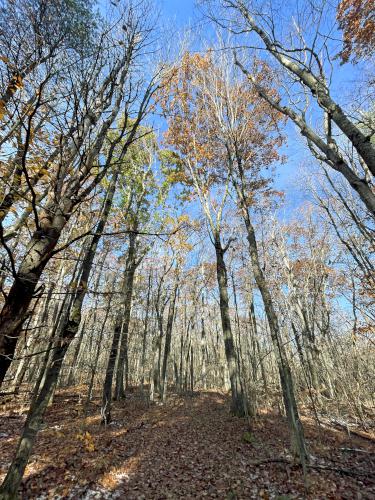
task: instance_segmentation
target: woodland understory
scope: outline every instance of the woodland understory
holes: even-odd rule
[[[160,10],[153,0],[0,0],[0,481],[0,500],[121,498],[138,499],[222,498],[227,500],[256,498],[375,499],[375,299],[374,220],[375,216],[374,11],[371,0],[264,2],[241,0],[187,0],[178,22],[166,14],[167,7],[177,13],[177,4],[166,0]]]

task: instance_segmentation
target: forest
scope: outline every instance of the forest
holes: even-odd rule
[[[0,0],[0,499],[266,499],[375,499],[375,6],[371,0]]]

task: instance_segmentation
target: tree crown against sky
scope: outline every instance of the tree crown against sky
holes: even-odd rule
[[[221,392],[220,405],[226,405],[228,429],[236,418],[247,431],[241,436],[220,436],[237,455],[225,454],[239,464],[245,453],[262,451],[253,437],[261,421],[277,430],[283,414],[284,430],[274,442],[277,463],[286,465],[299,485],[290,489],[295,496],[343,491],[341,483],[321,486],[309,481],[313,470],[358,477],[363,486],[369,473],[358,460],[355,469],[337,469],[337,461],[350,462],[329,443],[337,460],[330,464],[312,433],[327,418],[343,419],[368,438],[373,413],[374,375],[374,287],[375,149],[373,67],[372,13],[366,0],[321,1],[201,0],[194,2],[119,0],[84,2],[80,0],[1,0],[3,30],[0,45],[0,384],[14,405],[23,393],[29,411],[12,457],[0,491],[0,498],[13,499],[22,483],[40,431],[62,389],[85,399],[84,413],[103,427],[95,432],[85,417],[77,439],[90,454],[96,452],[93,435],[129,446],[121,416],[135,400],[142,426],[154,432],[147,418],[169,419],[174,403],[194,437],[202,414],[198,411],[193,423],[184,403],[198,392]],[[236,481],[236,499],[253,497]],[[168,456],[170,440],[156,452],[161,460]],[[64,473],[72,462],[64,460]],[[237,446],[241,438],[248,448]]]

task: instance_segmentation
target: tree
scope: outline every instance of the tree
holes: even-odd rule
[[[375,47],[375,18],[373,5],[371,0],[342,0],[337,7],[337,17],[340,29],[343,30],[343,48],[340,55],[343,62],[347,62],[352,58],[355,62],[359,59],[368,57],[373,54]]]
[[[103,35],[93,54],[82,60],[82,65],[76,68],[76,74],[70,69],[71,81],[68,86],[67,103],[63,114],[67,122],[61,136],[58,136],[56,148],[51,155],[55,160],[48,182],[48,194],[41,207],[34,188],[30,186],[34,231],[26,246],[23,256],[19,257],[20,265],[16,268],[12,252],[2,236],[2,243],[8,258],[13,280],[0,315],[0,380],[2,381],[13,357],[19,335],[40,278],[47,263],[62,248],[55,248],[73,212],[96,188],[106,174],[109,165],[100,165],[100,156],[108,131],[115,121],[121,108],[125,110],[125,124],[123,128],[127,148],[133,141],[139,124],[146,114],[156,83],[156,76],[151,76],[147,83],[133,70],[133,66],[143,57],[143,49],[150,34],[141,4],[136,12],[130,5],[119,11],[119,18],[125,27],[118,38],[114,26],[111,32],[105,25]],[[22,163],[27,186],[29,181],[27,156]],[[111,48],[109,52],[103,49],[108,43]],[[87,71],[92,80],[87,81]],[[2,225],[0,235],[4,235]]]
[[[218,176],[218,172],[225,153],[225,147],[217,136],[210,114],[205,111],[216,104],[210,101],[210,96],[204,93],[204,73],[212,69],[209,53],[203,57],[186,53],[182,59],[181,64],[171,69],[173,75],[170,79],[167,97],[162,103],[169,116],[169,126],[166,136],[166,141],[177,150],[180,156],[176,161],[177,166],[180,170],[180,180],[193,187],[198,197],[208,224],[210,238],[215,250],[217,279],[220,299],[220,309],[225,349],[231,385],[232,401],[232,410],[235,414],[243,415],[247,410],[238,370],[238,361],[235,349],[229,310],[228,277],[224,257],[232,241],[231,237],[224,245],[222,239],[222,224],[223,213],[229,192],[229,177],[224,175]],[[223,188],[220,193],[218,187],[222,182]],[[218,202],[219,192],[221,197]]]
[[[19,100],[16,94],[26,84],[25,80],[32,77],[40,80],[49,71],[51,76],[53,72],[57,70],[56,62],[60,59],[62,51],[73,56],[79,52],[83,53],[91,47],[96,33],[96,18],[93,8],[93,2],[80,0],[57,0],[53,2],[46,0],[23,0],[16,2],[9,0],[2,0],[0,4],[0,42],[2,87],[0,97],[0,121],[4,118],[6,113],[12,114],[19,105]]]
[[[48,404],[53,395],[64,359],[66,353],[79,328],[81,322],[83,302],[88,288],[88,283],[98,244],[102,235],[111,207],[116,187],[118,171],[113,176],[96,230],[84,253],[80,271],[80,276],[72,303],[61,327],[57,345],[54,350],[40,389],[29,409],[26,422],[13,461],[8,470],[7,475],[1,487],[0,492],[3,498],[14,498],[18,490],[38,432]]]
[[[244,49],[241,53],[244,60],[237,54],[236,63],[253,84],[258,93],[268,104],[294,122],[307,143],[313,155],[341,174],[356,192],[373,217],[375,213],[375,197],[371,183],[367,179],[366,171],[375,176],[375,149],[368,136],[361,128],[358,120],[352,118],[349,113],[336,101],[331,92],[330,85],[332,67],[329,40],[329,36],[322,35],[319,27],[326,13],[321,9],[314,9],[310,16],[306,16],[308,27],[299,26],[295,33],[290,33],[290,42],[278,36],[279,25],[272,10],[268,13],[244,0],[222,0],[221,4],[225,12],[233,12],[233,24],[222,21],[219,14],[213,9],[209,10],[211,18],[237,36],[245,37],[241,46],[258,47],[263,50],[277,63],[285,83],[285,103],[281,97],[276,97],[267,93],[267,89],[260,84],[247,66],[251,65],[251,51]],[[308,110],[320,115],[320,127],[318,131],[310,125],[307,115]],[[295,103],[293,96],[289,95],[289,88],[300,88],[305,100],[303,104]],[[346,141],[356,153],[355,159],[348,157],[340,141]],[[306,44],[306,39],[313,39],[312,45]],[[322,48],[318,48],[318,39]],[[213,2],[207,1],[208,6]]]
[[[126,156],[116,159],[121,167],[120,190],[119,189],[120,199],[117,216],[118,220],[116,225],[120,230],[121,226],[128,235],[128,247],[126,252],[124,274],[122,282],[121,295],[114,324],[114,332],[110,355],[108,361],[103,389],[102,402],[102,409],[103,423],[109,423],[111,416],[112,386],[117,358],[117,365],[115,391],[115,399],[121,399],[125,397],[125,388],[128,384],[129,374],[128,351],[129,329],[133,296],[135,272],[149,250],[149,246],[142,244],[138,233],[146,232],[151,226],[157,231],[158,223],[156,213],[157,209],[163,204],[166,193],[164,189],[164,197],[159,191],[159,187],[154,170],[158,149],[154,132],[149,128],[141,126],[137,133],[137,141],[128,148]],[[116,133],[112,134],[116,138]]]
[[[209,51],[204,57],[186,55],[182,65],[183,78],[173,93],[172,116],[172,126],[168,133],[168,138],[173,132],[174,145],[179,147],[179,151],[189,152],[189,145],[193,143],[193,150],[187,158],[183,157],[189,166],[193,180],[210,223],[216,252],[217,269],[224,336],[226,342],[231,336],[229,313],[227,274],[223,256],[229,245],[222,248],[219,231],[223,206],[223,201],[217,211],[216,226],[212,218],[206,194],[210,186],[206,180],[220,179],[228,193],[229,181],[233,183],[242,215],[246,226],[249,249],[254,276],[262,297],[270,329],[279,371],[285,406],[291,431],[293,449],[299,456],[305,468],[307,457],[307,453],[302,426],[299,417],[291,372],[281,336],[276,312],[266,279],[262,270],[250,209],[256,202],[259,193],[267,191],[268,180],[261,176],[261,169],[268,166],[278,157],[275,147],[280,143],[280,138],[274,134],[281,117],[278,113],[267,107],[246,81],[241,81],[231,68],[230,62],[225,56],[217,57],[214,52]],[[270,73],[265,65],[261,65],[257,75],[257,81],[269,85]],[[201,162],[193,169],[190,157],[196,154]],[[182,111],[174,104],[180,94]],[[203,135],[204,128],[210,132]],[[191,82],[191,87],[187,87],[187,81]],[[206,183],[201,182],[204,174]],[[229,370],[233,369],[228,360]]]

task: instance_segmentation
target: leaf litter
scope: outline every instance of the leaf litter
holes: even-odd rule
[[[47,414],[24,478],[20,492],[21,498],[42,500],[107,499],[125,498],[130,500],[210,498],[231,499],[292,499],[301,498],[322,499],[375,499],[375,447],[373,442],[336,428],[319,427],[309,415],[303,417],[307,441],[313,458],[306,482],[299,466],[293,462],[288,450],[288,431],[285,417],[264,409],[253,423],[250,430],[246,420],[230,415],[228,395],[216,392],[203,392],[190,396],[172,395],[165,405],[147,403],[140,392],[131,393],[125,400],[114,403],[113,422],[106,427],[100,426],[100,399],[95,399],[86,412],[71,389],[59,391]],[[17,406],[0,412],[0,473],[3,478],[10,463],[25,416],[17,413]]]

